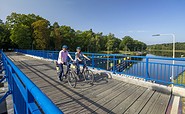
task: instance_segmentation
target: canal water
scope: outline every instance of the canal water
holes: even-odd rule
[[[124,73],[126,74],[133,75],[146,78],[148,73],[149,78],[151,78],[157,81],[162,81],[157,83],[171,82],[171,78],[173,74],[174,80],[178,81],[177,80],[178,76],[184,72],[185,70],[185,61],[175,61],[175,66],[173,66],[173,60],[169,60],[155,59],[149,59],[148,72],[147,75],[146,73],[146,60],[145,58],[141,60],[132,65],[131,66],[130,68],[126,69]],[[146,55],[146,56],[151,57],[171,57],[172,53],[164,53],[166,54],[159,52],[158,53],[154,52],[156,53],[151,53]],[[179,58],[184,53],[176,53],[176,54]],[[182,84],[181,82],[180,84]],[[154,55],[155,54],[157,55]]]

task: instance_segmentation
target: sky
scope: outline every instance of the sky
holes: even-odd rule
[[[76,30],[86,30],[93,29],[94,32],[103,32],[105,35],[111,33],[115,34],[115,36],[121,39],[125,36],[130,36],[147,44],[151,44],[172,43],[172,36],[166,36],[152,37],[153,34],[167,34],[171,33],[175,34],[176,42],[185,42],[185,0],[1,0],[0,5],[0,19],[6,22],[6,16],[10,15],[13,12],[26,14],[33,13],[41,16],[50,21],[52,23],[57,22],[61,25],[67,25],[71,27]]]

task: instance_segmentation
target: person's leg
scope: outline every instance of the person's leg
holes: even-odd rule
[[[67,74],[71,65],[68,61],[66,64],[67,68],[66,74]]]
[[[82,72],[83,73],[86,66],[85,65],[84,60],[82,63],[83,67]]]
[[[77,75],[79,75],[80,71],[80,68],[79,61],[77,61],[76,64]]]
[[[59,79],[62,80],[63,74],[63,64],[59,64],[60,71],[59,75]]]

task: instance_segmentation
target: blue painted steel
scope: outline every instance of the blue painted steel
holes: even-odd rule
[[[30,113],[39,114],[43,113],[50,114],[62,114],[62,113],[59,109],[34,83],[17,67],[2,51],[1,55],[2,55],[3,66],[5,70],[5,73],[7,77],[9,89],[9,93],[12,93],[13,103],[14,109],[14,113],[17,114],[32,114]],[[30,51],[28,50],[23,50],[20,52],[28,54],[34,54],[38,56],[35,52],[30,53]],[[45,57],[44,55],[40,55],[40,56],[44,56]],[[45,53],[44,51],[41,52]]]
[[[4,96],[0,98],[0,103],[2,103],[7,97],[7,96],[11,94],[11,91],[7,91]]]
[[[88,66],[94,68],[106,70],[111,71],[114,73],[119,74],[124,74],[129,76],[133,76],[138,78],[142,78],[146,80],[151,80],[164,85],[172,84],[172,80],[171,81],[172,73],[172,68],[174,68],[174,80],[176,80],[173,84],[175,84],[179,86],[185,86],[183,82],[184,77],[183,75],[181,79],[180,77],[180,81],[177,81],[179,75],[182,74],[182,76],[184,71],[185,73],[185,58],[174,58],[164,57],[144,56],[132,56],[121,54],[108,54],[88,53],[83,53],[86,54],[90,59],[91,57],[91,61],[87,62]],[[59,51],[53,51],[33,50],[16,50],[16,52],[37,56],[49,59],[56,60],[57,60]],[[74,52],[70,52],[73,58],[75,56]],[[172,64],[173,59],[175,62],[175,64]]]

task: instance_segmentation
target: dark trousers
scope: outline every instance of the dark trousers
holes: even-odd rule
[[[83,66],[82,73],[84,70],[85,66],[84,66],[84,62],[82,61],[78,61],[77,59],[76,64],[77,75],[79,75],[80,71],[80,64],[82,64]]]
[[[58,64],[60,70],[59,74],[59,78],[62,78],[66,73],[67,75],[68,70],[69,72],[70,64],[66,63],[63,64]],[[67,67],[67,70],[64,74],[64,67],[63,69],[64,65],[68,66]]]

